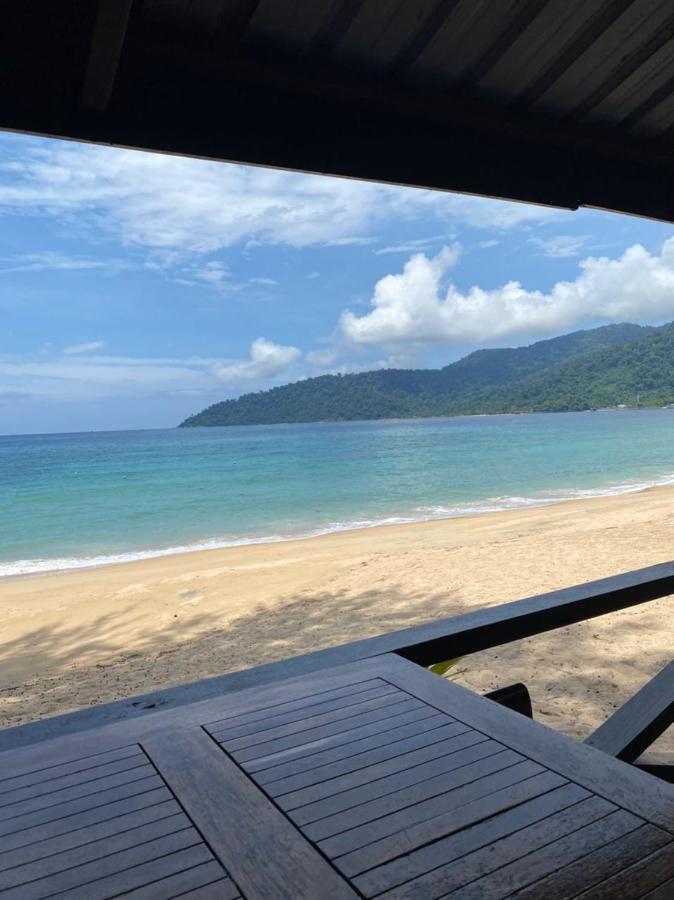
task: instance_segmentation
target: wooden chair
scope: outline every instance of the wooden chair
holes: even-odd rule
[[[631,763],[648,772],[670,782],[674,782],[674,765],[653,765],[635,762],[639,757],[674,721],[674,660],[672,660],[650,681],[618,710],[601,726],[586,739],[586,743],[624,761]]]
[[[484,694],[485,697],[498,703],[503,706],[533,719],[532,703],[528,689],[523,683],[516,683]]]

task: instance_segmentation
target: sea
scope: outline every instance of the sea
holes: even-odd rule
[[[529,507],[640,490],[649,486],[674,483],[674,409],[659,409],[378,421],[77,433],[0,437],[0,577],[74,569],[199,550],[311,537],[326,533]]]

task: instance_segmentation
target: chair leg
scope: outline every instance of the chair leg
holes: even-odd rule
[[[631,699],[619,709],[598,729],[586,739],[586,743],[627,762],[634,762],[674,721],[674,660],[669,663]]]
[[[505,707],[522,714],[533,719],[533,714],[531,700],[527,687],[522,683],[516,683],[487,693],[486,692],[485,697],[494,701]]]
[[[674,765],[645,764],[638,763],[634,766],[640,769],[663,780],[674,784]]]

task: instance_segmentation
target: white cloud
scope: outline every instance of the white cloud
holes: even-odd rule
[[[198,357],[132,357],[95,354],[103,345],[101,341],[67,347],[60,355],[45,356],[41,351],[32,358],[0,356],[0,394],[71,401],[103,399],[111,397],[140,398],[170,393],[175,394],[192,393],[196,395],[228,396],[227,385],[234,389],[239,384],[252,384],[259,379],[261,387],[269,379],[273,379],[301,357],[297,348],[279,345],[260,337],[252,343],[249,360],[228,360]]]
[[[105,346],[105,342],[101,341],[92,341],[69,346],[65,348],[64,353],[69,355],[84,354],[93,352]]]
[[[232,361],[214,364],[212,368],[213,373],[224,383],[235,383],[243,381],[272,378],[280,374],[301,357],[301,351],[295,347],[279,345],[260,337],[252,342],[250,352],[250,359],[242,361]]]
[[[249,284],[264,286],[274,286],[278,284],[278,280],[268,277],[254,277],[249,280]]]
[[[73,215],[80,221],[102,226],[125,244],[141,246],[152,251],[210,253],[240,242],[297,246],[371,243],[379,229],[394,220],[410,222],[429,217],[443,223],[459,222],[481,228],[507,228],[561,214],[542,207],[343,179],[286,172],[105,147],[14,137],[2,141],[6,161],[0,165],[0,209],[62,216]]]
[[[196,266],[190,270],[192,277],[212,285],[219,285],[226,279],[230,277],[230,272],[220,261],[210,261],[198,267]]]
[[[443,240],[452,239],[454,237],[445,235],[405,241],[390,245],[385,246],[374,251],[376,255],[382,255],[394,253],[415,253],[431,245]]]
[[[464,293],[454,285],[442,286],[459,255],[457,246],[443,248],[433,259],[420,253],[411,257],[401,273],[384,276],[376,285],[369,313],[360,317],[348,310],[343,313],[340,323],[344,335],[352,341],[364,344],[392,344],[410,342],[443,342],[449,344],[503,339],[512,335],[551,335],[589,320],[622,321],[662,321],[674,318],[674,237],[664,242],[660,254],[652,254],[639,244],[632,245],[617,259],[589,257],[579,264],[580,273],[574,281],[559,281],[548,293],[526,289],[516,280],[495,289],[486,290],[476,286]]]
[[[41,251],[43,252],[22,254],[0,260],[0,264],[4,264],[0,270],[0,274],[28,272],[89,270],[93,269],[116,270],[123,268],[128,268],[129,264],[122,261],[113,259],[107,260],[72,256],[52,251]]]
[[[531,243],[539,247],[543,252],[545,256],[552,258],[566,258],[578,256],[581,250],[589,239],[589,235],[557,235],[546,238],[534,237],[530,239]]]

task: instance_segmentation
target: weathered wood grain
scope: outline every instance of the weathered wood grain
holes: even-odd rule
[[[357,803],[357,796],[353,796],[347,806],[339,796],[341,802],[306,808],[290,815],[295,821],[309,819],[303,830],[314,840],[321,840],[337,833],[376,823],[367,829],[375,837],[378,825],[403,828],[445,812],[502,787],[544,772],[542,767],[509,750],[503,750],[493,755],[461,767],[454,771],[362,803]]]
[[[202,729],[179,729],[162,733],[144,741],[143,748],[170,785],[178,800],[246,897],[272,900],[289,897],[312,900],[317,897],[352,898],[356,896],[347,883],[301,835]]]
[[[536,820],[528,826],[505,836],[498,836],[499,826],[508,814],[486,822],[480,826],[488,839],[481,847],[470,852],[456,853],[461,841],[461,835],[434,843],[401,859],[357,877],[354,881],[367,898],[385,890],[387,898],[399,900],[413,897],[417,900],[435,900],[490,872],[549,844],[553,855],[556,841],[616,809],[602,798],[591,797]],[[493,835],[488,834],[491,826]]]

